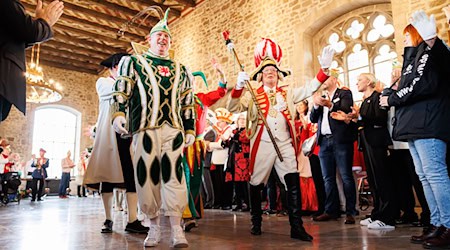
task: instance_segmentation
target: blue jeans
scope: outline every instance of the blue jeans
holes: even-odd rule
[[[356,193],[355,182],[352,171],[353,153],[353,144],[335,144],[332,136],[329,138],[323,137],[320,146],[319,157],[322,171],[326,194],[325,207],[325,213],[335,216],[340,215],[340,206],[338,190],[336,182],[336,169],[338,169],[342,179],[345,197],[346,199],[346,215],[356,215]]]
[[[70,178],[70,173],[62,173],[61,179],[59,187],[59,195],[61,196],[66,195],[66,190],[69,186]]]
[[[447,145],[443,140],[433,139],[419,139],[408,141],[409,147],[414,163],[416,172],[423,186],[424,192],[431,214],[431,224],[438,226],[445,226],[446,228],[450,228],[450,179],[448,173],[446,162],[446,151]]]

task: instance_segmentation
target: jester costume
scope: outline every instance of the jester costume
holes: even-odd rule
[[[185,134],[195,134],[194,99],[192,91],[192,75],[185,67],[167,57],[161,57],[153,54],[150,50],[143,54],[124,57],[119,65],[118,78],[114,86],[113,119],[117,116],[127,116],[128,131],[132,134],[133,139],[131,151],[137,184],[137,191],[141,210],[151,218],[157,217],[162,204],[166,216],[181,216],[187,203],[186,182],[183,172],[182,157]]]
[[[208,110],[208,107],[214,104],[226,94],[226,84],[220,82],[218,89],[207,93],[198,93],[194,95],[195,100],[196,120],[196,139],[194,144],[185,148],[184,162],[186,178],[188,186],[188,205],[183,214],[183,219],[196,218],[201,218],[203,215],[203,209],[202,198],[200,192],[200,188],[202,184],[203,169],[204,157],[206,152],[203,139],[206,123],[206,118]]]

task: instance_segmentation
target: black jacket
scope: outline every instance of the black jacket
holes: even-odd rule
[[[393,121],[393,132],[392,136],[394,140],[404,141],[418,139],[435,138],[443,140],[447,142],[450,141],[450,75],[448,71],[450,64],[450,52],[440,39],[436,39],[434,46],[430,49],[424,41],[418,47],[406,47],[404,51],[404,58],[401,81],[398,90],[390,95],[388,101],[390,106],[396,106],[396,112]]]
[[[387,127],[388,113],[387,109],[380,109],[379,103],[380,93],[375,91],[371,95],[363,101],[361,105],[360,112],[361,119],[358,123],[359,127],[361,127],[360,133],[364,133],[366,139],[368,144],[373,147],[386,147],[393,144]]]
[[[343,144],[352,143],[356,140],[356,126],[354,123],[346,124],[345,122],[336,120],[329,116],[329,122],[333,137],[335,143],[339,144]],[[353,100],[351,91],[346,89],[337,89],[331,101],[333,105],[331,109],[328,114],[329,115],[333,112],[340,110],[346,113],[351,112],[351,108],[353,105]],[[312,123],[318,123],[318,128],[317,135],[319,146],[324,135],[321,135],[321,126],[323,115],[323,107],[321,106],[317,109],[313,108],[310,115],[310,119]]]
[[[19,110],[25,114],[26,106],[26,89],[24,72],[26,71],[25,60],[25,48],[35,43],[44,41],[49,39],[53,36],[51,28],[47,22],[41,19],[34,20],[30,15],[26,14],[23,5],[18,0],[1,0],[0,3],[0,96],[4,97],[6,101],[15,105]]]

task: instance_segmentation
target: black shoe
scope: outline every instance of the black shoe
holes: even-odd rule
[[[231,210],[233,211],[242,211],[242,206],[236,206],[236,207]]]
[[[263,212],[263,213],[270,216],[270,215],[274,215],[278,213],[277,212],[276,210],[268,209]]]
[[[291,238],[296,239],[298,239],[304,241],[312,241],[313,239],[313,237],[307,233],[303,226],[298,226],[300,227],[291,227]]]
[[[231,206],[224,206],[220,209],[225,210],[231,210]]]
[[[189,232],[194,228],[198,226],[196,220],[194,219],[187,219],[184,223],[184,230],[185,232]]]
[[[35,202],[37,200],[35,199],[31,199],[31,202]]]
[[[126,225],[125,231],[131,233],[137,233],[144,234],[148,232],[149,228],[142,225],[142,224],[139,220],[135,220],[135,221]],[[112,226],[111,227],[112,229]]]
[[[252,225],[251,230],[251,234],[254,235],[260,235],[262,234],[261,227],[260,225],[254,225],[256,224]]]
[[[101,233],[112,233],[113,221],[107,219],[104,223],[101,230]]]
[[[37,201],[43,201],[43,199],[39,198],[38,197]]]

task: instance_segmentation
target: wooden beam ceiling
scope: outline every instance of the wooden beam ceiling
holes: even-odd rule
[[[137,20],[135,25],[129,26],[123,37],[118,37],[118,31],[141,10],[149,6],[154,5],[161,7],[164,11],[170,7],[169,17],[174,18],[180,17],[183,11],[196,5],[196,0],[176,0],[177,5],[171,1],[170,5],[160,0],[64,0],[64,13],[58,22],[53,26],[54,36],[51,40],[41,44],[42,61],[44,65],[93,74],[97,74],[103,70],[103,67],[99,66],[99,62],[114,53],[123,52],[130,50],[132,41],[139,42],[143,41],[153,25],[157,23],[159,19],[156,14],[152,14],[141,24],[142,20]],[[34,14],[36,4],[36,0],[21,0],[28,13]],[[45,0],[45,4],[50,3]]]

